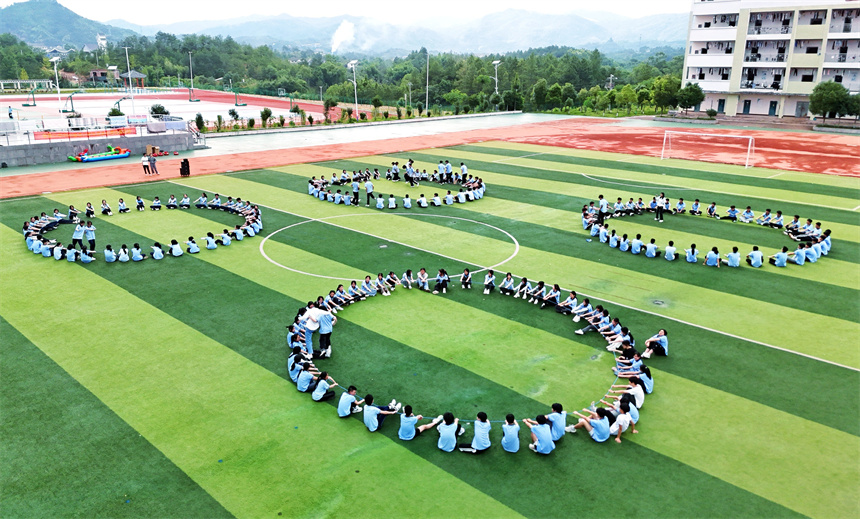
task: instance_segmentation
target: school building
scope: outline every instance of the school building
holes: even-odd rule
[[[720,113],[732,116],[744,114],[780,117],[809,117],[809,95],[818,83],[826,81],[841,83],[853,94],[860,92],[860,0],[694,0],[690,16],[682,86],[692,82],[698,83],[707,95],[696,111],[714,109]]]

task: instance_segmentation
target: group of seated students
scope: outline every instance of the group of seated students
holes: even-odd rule
[[[821,231],[821,222],[814,223],[810,218],[802,226],[798,214],[787,224],[783,224],[782,214],[778,211],[774,218],[769,209],[757,219],[748,206],[745,216],[738,217],[734,216],[728,217],[734,221],[750,222],[754,221],[761,225],[784,229],[783,233],[799,243],[795,251],[789,253],[789,248],[785,247],[768,257],[769,263],[777,267],[786,267],[790,262],[800,266],[807,262],[813,263],[830,252],[832,246],[830,229]],[[601,213],[592,203],[588,206],[583,206],[582,215],[583,230],[589,230],[592,237],[597,237],[599,241],[621,251],[650,258],[662,257],[669,261],[673,261],[679,256],[673,241],[669,241],[667,246],[661,251],[654,238],[645,244],[640,233],[631,241],[626,234],[618,235],[605,220],[612,217],[628,215],[627,213],[607,215],[602,220],[597,216]],[[743,261],[755,268],[762,267],[765,263],[764,253],[760,251],[758,246],[753,246],[752,250],[743,259],[737,247],[733,247],[732,251],[721,256],[719,249],[713,246],[706,254],[702,264],[718,268],[723,265],[730,267],[740,267]],[[696,244],[691,244],[690,248],[683,250],[687,263],[697,263],[700,250],[696,248]],[[696,213],[692,209],[689,214],[702,214],[698,210],[698,200],[695,201]],[[685,208],[675,208],[674,214],[685,213]],[[683,204],[682,198],[678,205]],[[712,204],[709,211],[716,205]],[[716,213],[715,218],[721,217]]]
[[[423,193],[416,199],[412,199],[408,193],[399,201],[393,193],[388,196],[374,192],[373,180],[381,178],[378,169],[361,171],[353,171],[351,176],[344,169],[339,179],[335,172],[330,180],[324,177],[317,179],[315,176],[308,180],[308,194],[322,201],[346,205],[361,205],[360,189],[363,181],[366,196],[365,205],[370,207],[372,200],[378,209],[396,209],[400,207],[411,209],[414,202],[418,208],[438,207],[473,201],[483,198],[486,187],[481,177],[469,175],[463,163],[461,173],[441,172],[445,165],[431,177],[440,184],[452,184],[460,187],[449,190],[442,196],[437,192],[429,201]],[[405,171],[405,177],[414,187],[426,173],[418,173],[413,167],[410,158]],[[398,162],[393,162],[392,167],[386,174],[386,179],[396,183],[400,181]],[[350,187],[346,189],[338,189],[338,186]]]
[[[55,208],[52,217],[43,212],[41,217],[34,216],[24,224],[23,231],[28,249],[34,253],[60,260],[65,259],[69,262],[91,263],[96,260],[95,228],[90,220],[83,224],[78,216],[81,212],[71,205],[68,214],[62,214]],[[236,225],[233,229],[225,229],[217,236],[211,232],[199,239],[206,242],[206,249],[215,249],[218,245],[227,246],[234,240],[240,241],[246,236],[254,236],[263,229],[262,219],[259,207],[241,199],[229,197],[226,203],[221,204],[220,197],[216,194],[211,204],[205,203],[206,196],[204,192],[198,200],[203,199],[204,204],[197,204],[198,208],[222,210],[245,217],[245,223]],[[166,252],[158,241],[151,246],[152,253],[145,253],[137,242],[130,248],[124,243],[117,251],[110,245],[106,245],[103,252],[105,262],[138,262],[150,258],[158,261],[166,256],[180,257],[186,252],[193,254],[201,251],[193,236],[189,236],[184,252],[178,241],[173,238]],[[65,246],[60,242],[46,237],[45,233],[57,229],[60,224],[74,224],[75,228],[71,242]],[[190,208],[189,196],[184,195],[182,201],[177,202],[175,196],[171,195],[165,207],[169,209]],[[106,200],[102,200],[101,214],[112,217],[113,212]],[[121,197],[118,203],[118,212],[122,214],[130,211]],[[95,216],[95,210],[91,203],[86,203],[85,213],[87,217]],[[159,197],[155,197],[149,207],[156,211],[162,208]],[[146,204],[139,195],[136,199],[137,210],[144,211]],[[89,247],[84,246],[83,239],[86,234]]]
[[[575,333],[582,335],[591,331],[598,331],[608,343],[607,349],[616,355],[616,364],[612,369],[617,378],[626,380],[627,384],[613,384],[600,401],[606,407],[590,407],[573,413],[579,421],[567,426],[567,415],[561,403],[553,403],[549,413],[521,420],[529,430],[529,449],[539,454],[550,454],[565,434],[585,429],[593,440],[602,443],[614,436],[619,444],[624,432],[638,433],[639,413],[646,395],[653,391],[654,382],[650,370],[643,362],[653,354],[668,356],[668,338],[665,328],[645,341],[643,352],[637,351],[632,333],[601,305],[593,309],[587,297],[579,304],[576,292],[571,291],[565,301],[560,301],[560,287],[556,284],[548,291],[543,280],[533,287],[526,277],[517,282],[508,272],[498,289],[502,294],[526,300],[543,308],[552,307],[560,314],[573,316],[573,322],[585,321],[589,324]],[[395,273],[368,275],[360,286],[354,279],[348,289],[341,284],[300,309],[288,329],[287,342],[289,353],[287,367],[290,378],[301,392],[311,393],[313,401],[323,401],[335,398],[332,389],[339,386],[328,372],[316,366],[313,360],[331,357],[330,333],[334,315],[350,305],[380,294],[386,297],[399,287],[429,291],[429,276],[425,268],[420,268],[416,280],[410,268],[398,279]],[[386,405],[379,405],[371,393],[359,399],[357,388],[351,384],[341,395],[337,407],[338,416],[344,418],[362,412],[364,424],[371,433],[377,431],[389,415],[400,414],[399,439],[409,441],[435,427],[439,432],[437,447],[446,452],[456,450],[472,454],[485,453],[492,445],[491,435],[492,423],[485,412],[478,412],[473,423],[474,431],[471,443],[458,443],[458,437],[464,434],[468,423],[447,412],[435,417],[416,414],[412,407],[394,399]],[[507,414],[501,426],[501,447],[508,452],[518,452],[520,447],[520,425],[513,414]],[[439,269],[433,294],[445,293],[450,279],[445,269]],[[489,269],[484,280],[484,294],[491,294],[496,288],[494,271]],[[471,273],[467,268],[459,280],[462,289],[471,289]],[[313,345],[313,332],[320,330],[320,349],[315,351]]]

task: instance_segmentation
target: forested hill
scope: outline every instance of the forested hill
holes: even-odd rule
[[[136,35],[134,31],[103,24],[85,18],[62,6],[55,0],[30,0],[12,4],[0,10],[0,33],[10,33],[31,45],[57,46],[70,45],[79,48],[86,44],[96,46],[97,33],[107,35],[109,40],[118,41],[126,37]]]

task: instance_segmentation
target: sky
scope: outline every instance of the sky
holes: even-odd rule
[[[149,0],[141,2],[118,2],[114,0],[58,0],[60,4],[87,18],[102,22],[114,19],[122,19],[140,25],[164,24],[186,21],[213,20],[228,20],[251,15],[270,15],[289,14],[294,16],[313,17],[347,15],[371,17],[396,23],[400,19],[415,26],[417,20],[438,20],[445,18],[475,19],[487,14],[514,8],[546,13],[580,13],[584,10],[597,10],[637,17],[652,14],[688,12],[693,0],[614,0],[599,4],[591,0],[546,0],[542,2],[528,3],[521,0],[436,0],[432,2],[405,2],[401,0],[327,0],[321,3],[300,1],[268,0],[219,1],[205,0]],[[0,8],[16,2],[12,0],[0,0]],[[432,12],[428,12],[427,5],[432,5]]]

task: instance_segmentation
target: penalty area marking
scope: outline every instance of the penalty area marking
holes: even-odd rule
[[[264,250],[265,243],[273,236],[283,231],[312,222],[318,222],[372,237],[459,262],[477,266],[482,268],[473,272],[473,274],[496,268],[510,261],[519,254],[520,245],[516,238],[508,232],[498,227],[474,220],[452,216],[398,212],[396,213],[361,213],[342,215],[337,215],[321,218],[312,218],[275,230],[264,238],[261,242],[259,248],[261,255],[273,264],[287,270],[300,274],[315,277],[343,281],[351,281],[352,278],[337,277],[311,273],[299,270],[279,263],[267,255]],[[376,216],[380,215],[399,215],[438,218],[445,218],[464,221],[485,226],[500,232],[507,236],[514,244],[514,251],[509,257],[498,263],[487,267],[473,262],[456,258],[380,236],[332,223],[327,220],[346,217]],[[449,276],[453,279],[462,277],[462,274]]]

